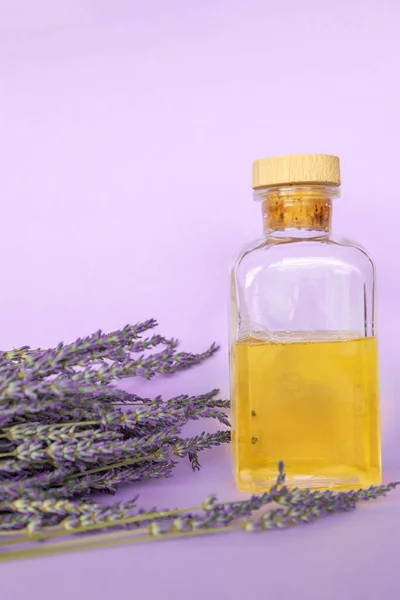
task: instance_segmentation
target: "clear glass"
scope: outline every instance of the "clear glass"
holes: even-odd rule
[[[340,194],[338,188],[313,185],[262,189],[254,193],[262,205],[264,236],[250,244],[239,253],[232,270],[230,340],[231,389],[233,429],[232,442],[235,481],[239,490],[260,491],[269,487],[276,478],[278,461],[284,460],[288,484],[306,487],[347,489],[381,483],[378,365],[375,329],[375,267],[367,252],[354,242],[331,235],[332,200]]]

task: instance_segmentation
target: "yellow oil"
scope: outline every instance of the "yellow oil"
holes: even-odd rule
[[[306,340],[271,343],[249,338],[236,343],[232,349],[233,380],[232,384],[234,472],[238,489],[251,492],[265,490],[276,478],[278,461],[284,460],[288,484],[305,487],[347,489],[379,484],[381,477],[377,343],[374,337],[367,338],[312,341]]]

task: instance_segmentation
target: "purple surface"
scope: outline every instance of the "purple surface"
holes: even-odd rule
[[[400,90],[396,75],[398,68],[400,3],[346,2],[209,0],[200,3],[172,0],[82,0],[0,1],[0,195],[2,201],[0,348],[26,344],[46,346],[101,328],[108,330],[154,315],[159,321],[162,334],[178,336],[186,350],[202,350],[213,340],[223,343],[221,353],[204,366],[173,379],[153,381],[146,393],[199,393],[217,386],[227,395],[226,314],[228,267],[239,246],[261,234],[260,208],[251,202],[251,161],[265,155],[298,152],[338,153],[342,162],[343,198],[334,205],[334,229],[366,245],[377,263],[382,394],[382,425],[385,480],[400,478],[400,387],[398,362],[400,270],[398,266],[400,201],[397,188]],[[362,507],[356,512],[294,530],[254,535],[242,533],[128,547],[0,565],[0,598],[42,600],[136,595],[142,598],[235,598],[250,597],[356,600],[398,595],[400,491],[384,500]],[[122,498],[140,491],[143,506],[190,506],[214,491],[227,500],[237,497],[230,478],[228,448],[204,455],[202,473],[194,474],[184,465],[172,480],[123,491]]]

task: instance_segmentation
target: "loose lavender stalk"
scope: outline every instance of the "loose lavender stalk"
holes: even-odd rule
[[[29,356],[29,360],[25,359],[24,363],[20,366],[15,366],[13,372],[10,366],[0,368],[0,376],[2,370],[8,376],[12,373],[14,378],[29,380],[48,377],[55,374],[72,375],[76,372],[74,366],[86,367],[97,363],[101,364],[106,359],[118,362],[128,362],[132,360],[131,354],[143,352],[160,345],[165,345],[172,354],[177,347],[178,341],[170,340],[158,335],[147,339],[132,342],[122,339],[120,345],[115,346],[104,344],[100,338],[100,344],[92,343],[92,350],[86,349],[74,350],[60,344],[54,349],[50,349],[35,357]]]
[[[198,508],[182,510],[142,512],[126,516],[133,506],[118,505],[102,510],[100,515],[96,508],[90,508],[85,514],[69,516],[61,522],[61,529],[47,533],[45,529],[37,534],[40,539],[63,535],[63,531],[81,532],[120,526],[125,527],[130,524],[147,524],[148,528],[141,540],[147,540],[149,536],[166,538],[210,532],[226,531],[239,517],[242,521],[245,530],[252,532],[297,525],[331,514],[353,510],[357,504],[365,498],[361,492],[365,491],[335,494],[323,492],[304,490],[307,500],[299,501],[299,494],[280,486],[284,478],[283,465],[277,481],[270,491],[261,495],[252,497],[248,500],[229,503],[218,503],[215,496],[208,497]],[[287,506],[282,509],[272,509],[256,520],[250,520],[248,517],[270,502],[285,498]],[[393,489],[398,484],[390,484],[386,486],[376,486],[368,489],[368,499],[377,498]],[[182,516],[172,518],[178,512],[183,512]],[[18,539],[10,543],[19,543]],[[197,513],[203,510],[203,515]]]

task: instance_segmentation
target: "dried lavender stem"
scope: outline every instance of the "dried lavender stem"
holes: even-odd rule
[[[87,475],[100,472],[106,470],[114,469],[122,467],[128,465],[139,463],[145,461],[157,460],[157,454],[153,454],[149,455],[146,455],[136,459],[130,459],[117,463],[113,463],[104,465],[104,466],[88,470],[83,471],[79,473],[75,473],[69,476],[68,480]]]
[[[0,562],[4,562],[21,559],[76,551],[78,550],[102,548],[130,544],[137,542],[153,541],[160,538],[154,535],[140,536],[135,535],[135,532],[122,532],[115,540],[115,533],[111,534],[104,534],[103,541],[97,543],[91,538],[89,543],[82,545],[81,541],[77,544],[78,540],[74,540],[49,544],[41,547],[28,550],[20,550],[0,555]],[[198,535],[217,533],[236,529],[231,526],[222,526],[224,527],[210,529],[198,530],[187,532],[181,532],[166,534],[162,534],[162,539],[168,539],[190,537]],[[105,539],[106,535],[109,538]]]
[[[127,531],[116,531],[103,534],[96,534],[96,548],[97,546],[97,541],[106,541],[111,538],[120,539],[118,538],[142,536],[148,532],[148,528],[145,527]],[[75,546],[86,546],[94,539],[90,536],[83,536],[85,537],[72,540],[68,540],[46,544],[46,547],[61,548],[70,546],[72,544]],[[8,543],[5,541],[0,542],[0,545],[9,545],[27,543],[37,540],[41,541],[49,538],[38,537],[35,537],[24,540],[13,540]],[[62,531],[60,535],[64,536],[68,535],[67,531]],[[1,554],[0,556],[0,563],[1,561]]]

